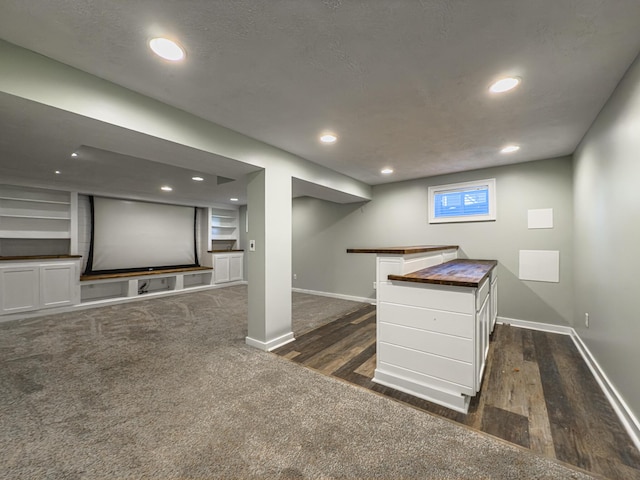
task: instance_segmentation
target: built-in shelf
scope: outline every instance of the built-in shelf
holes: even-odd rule
[[[20,230],[10,231],[4,230],[0,230],[0,237],[10,239],[69,239],[69,233],[67,230],[58,232],[59,231],[42,231]]]
[[[213,249],[214,242],[219,241],[225,241],[232,242],[231,248],[236,248],[238,239],[239,211],[238,207],[227,206],[209,207],[208,210],[208,225],[207,229],[208,235],[206,243],[207,249]]]
[[[70,201],[58,201],[28,198],[11,197],[5,196],[0,196],[0,200],[5,200],[25,202],[40,203],[51,204],[66,205],[70,205]]]
[[[0,217],[9,218],[20,218],[37,219],[60,220],[68,220],[71,219],[67,216],[49,216],[27,215],[22,215],[6,214],[0,213]]]
[[[143,272],[127,274],[97,276],[93,281],[87,277],[82,277],[80,298],[81,304],[100,303],[111,303],[143,296],[154,296],[163,295],[201,288],[209,288],[213,283],[213,269],[198,268],[191,271],[187,269],[178,269],[173,272],[169,269],[157,273]]]
[[[75,194],[68,192],[18,186],[8,185],[0,185],[0,239],[69,239],[73,238],[73,221]]]

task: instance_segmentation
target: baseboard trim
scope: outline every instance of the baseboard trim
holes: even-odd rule
[[[255,339],[248,336],[245,339],[246,344],[252,347],[257,348],[264,351],[271,351],[295,340],[293,332],[288,333],[267,342],[260,341]]]
[[[640,450],[640,424],[622,397],[609,379],[584,342],[574,330],[572,337],[574,343],[609,401],[632,440],[638,450]]]
[[[301,293],[328,297],[359,302],[363,303],[376,304],[376,299],[365,297],[352,296],[348,295],[334,293],[330,292],[326,292],[296,288],[292,288],[292,292]]]
[[[508,324],[517,327],[535,330],[568,335],[571,337],[576,347],[590,370],[596,381],[605,395],[637,449],[640,450],[640,423],[598,363],[595,358],[574,328],[566,326],[555,325],[509,318],[505,317],[498,317],[497,322],[503,324]]]
[[[575,331],[572,327],[559,325],[549,324],[538,322],[515,319],[506,317],[498,316],[497,319],[497,323],[503,324],[507,324],[518,327],[523,328],[553,333],[568,335],[575,335]]]

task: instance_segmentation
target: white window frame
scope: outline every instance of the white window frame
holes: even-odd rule
[[[468,222],[495,221],[497,217],[496,210],[496,178],[451,184],[432,186],[428,187],[428,207],[429,223],[445,223]],[[481,188],[488,187],[489,212],[485,215],[461,216],[441,217],[436,219],[435,212],[435,198],[437,194],[450,192],[467,190],[475,188]]]

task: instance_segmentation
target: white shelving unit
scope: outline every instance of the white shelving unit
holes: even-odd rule
[[[227,206],[223,207],[212,207],[208,208],[208,235],[207,250],[214,249],[214,241],[225,241],[232,242],[230,248],[235,248],[239,238],[239,209],[236,207]]]
[[[204,270],[200,271],[167,273],[153,275],[132,275],[126,278],[117,278],[81,281],[81,304],[100,304],[115,303],[136,298],[159,296],[191,290],[193,291],[205,288],[210,288],[213,283],[213,270]]]
[[[5,185],[0,185],[0,239],[73,239],[76,226],[74,215],[77,198],[77,194],[69,192]]]

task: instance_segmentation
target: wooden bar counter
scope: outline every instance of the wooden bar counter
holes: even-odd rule
[[[480,260],[456,259],[448,262],[414,272],[404,275],[389,275],[387,279],[392,280],[434,284],[477,288],[490,274],[493,268],[497,265],[497,261],[493,260]]]
[[[489,345],[489,337],[495,320],[497,287],[497,261],[457,259],[458,246],[421,246],[371,249],[348,249],[349,253],[376,253],[376,298],[377,306],[376,365],[373,381],[463,413],[467,412],[471,397],[479,391]]]

